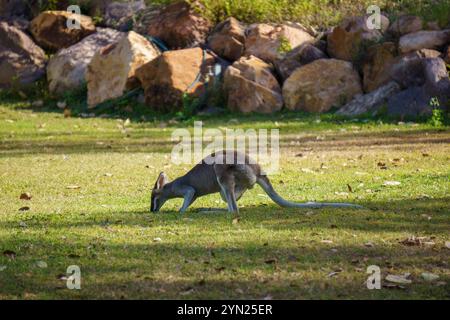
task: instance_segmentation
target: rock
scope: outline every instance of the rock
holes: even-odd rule
[[[295,70],[303,65],[305,65],[319,59],[327,58],[326,54],[312,44],[308,43],[301,45],[296,48],[288,53],[286,55],[282,60],[275,61],[275,67],[278,74],[283,81],[287,79]]]
[[[401,53],[406,53],[417,50],[424,49],[436,49],[450,42],[450,28],[449,30],[435,31],[421,31],[413,33],[408,34],[401,37],[399,41],[399,49]]]
[[[392,81],[387,84],[367,94],[360,96],[358,96],[349,103],[344,106],[337,111],[337,114],[348,116],[356,116],[367,113],[377,111],[379,107],[383,105],[387,100],[391,96],[401,90],[400,86],[396,82]]]
[[[391,97],[388,102],[388,114],[393,116],[415,118],[431,114],[432,109],[436,107],[444,109],[448,106],[448,100],[450,97],[450,81],[444,61],[438,57],[440,53],[432,50],[421,50],[403,57],[403,59],[409,59],[401,65],[400,71],[394,66],[393,71],[398,80],[406,89]]]
[[[362,94],[361,81],[359,75],[350,62],[333,59],[320,59],[299,68],[286,80],[283,86],[283,96],[287,108],[291,110],[302,110],[310,112],[325,112],[329,110],[333,107],[339,107],[350,101],[358,94]]]
[[[430,30],[437,31],[441,30],[441,29],[438,22],[436,21],[430,21],[426,23],[426,30]]]
[[[245,35],[246,25],[231,17],[217,25],[208,39],[208,44],[211,49],[220,56],[231,61],[235,61],[239,59],[243,54],[245,49]]]
[[[431,114],[430,97],[425,91],[424,87],[414,86],[400,92],[392,96],[388,101],[387,107],[387,111],[388,115],[398,117],[402,119],[407,118],[415,118],[420,117]]]
[[[203,5],[197,1],[181,1],[161,7],[157,7],[153,6],[143,12],[138,22],[135,30],[140,33],[156,37],[160,39],[167,44],[170,48],[175,49],[194,47],[205,42],[208,34],[212,26],[211,22],[200,14],[204,9]]]
[[[269,63],[273,63],[277,60],[283,59],[288,52],[304,43],[313,42],[314,38],[301,27],[294,24],[273,25],[271,24],[252,24],[247,31],[247,36],[245,44],[246,49],[245,52],[246,55],[253,55]]]
[[[422,86],[425,81],[422,62],[423,58],[434,58],[440,56],[440,52],[433,50],[427,49],[423,49],[398,57],[390,69],[390,78],[394,80],[400,84],[403,88],[407,88],[413,86]]]
[[[0,18],[3,18],[8,19],[14,17],[26,17],[29,15],[30,11],[26,0],[0,0]]]
[[[407,15],[402,15],[389,26],[388,32],[394,36],[399,37],[410,33],[414,33],[422,30],[424,24],[423,19],[417,16]]]
[[[199,96],[204,90],[204,76],[198,77],[200,75],[205,75],[209,67],[213,65],[215,59],[200,48],[192,48],[182,50],[166,51],[157,58],[138,69],[136,74],[144,89],[145,99],[146,104],[156,110],[168,112],[182,110],[183,106],[183,95],[186,93],[195,96]]]
[[[0,21],[6,22],[9,25],[15,27],[24,32],[28,34],[30,23],[27,19],[20,17],[11,17],[13,18],[4,19],[0,19]]]
[[[426,91],[430,96],[435,97],[439,99],[441,105],[445,105],[448,99],[450,99],[450,81],[447,69],[444,61],[440,58],[427,58],[422,60],[422,64],[424,73],[425,83],[424,87]]]
[[[47,77],[50,92],[56,94],[61,94],[65,92],[79,88],[85,81],[85,75],[87,67],[97,51],[106,46],[118,41],[124,34],[112,29],[102,28],[98,28],[97,32],[85,38],[78,43],[68,48],[62,49],[50,58],[47,68]]]
[[[444,60],[447,64],[450,64],[450,44],[444,51],[442,55]]]
[[[44,11],[32,21],[30,26],[31,32],[36,42],[43,48],[51,50],[57,50],[62,48],[66,48],[78,42],[87,36],[95,32],[95,25],[90,17],[82,15],[75,15],[65,11]],[[72,28],[67,28],[67,20],[74,17],[78,17],[80,24],[80,29]]]
[[[5,22],[0,22],[0,87],[7,87],[19,85],[29,85],[45,75],[45,67],[47,60],[45,53],[42,49],[35,44],[29,36],[15,27],[9,25]]]
[[[89,64],[86,71],[86,78],[88,90],[88,103],[89,107],[93,107],[106,100],[122,96],[124,92],[137,86],[138,84],[135,73],[138,68],[156,58],[160,53],[157,48],[143,37],[135,32],[131,31],[118,42],[112,44],[97,51]]]
[[[396,62],[397,50],[395,43],[391,42],[386,42],[372,46],[368,49],[364,60],[362,69],[363,73],[363,86],[365,92],[371,92],[391,81],[391,77],[390,72],[393,64]]]
[[[145,1],[143,0],[137,0],[139,1],[127,2],[113,2],[106,5],[104,16],[104,24],[109,27],[117,29],[121,31],[128,31],[132,28],[133,20],[133,16],[134,16],[146,8]]]
[[[228,108],[233,111],[237,111],[245,113],[253,112],[262,113],[271,113],[280,110],[283,105],[283,100],[280,86],[273,73],[272,67],[262,60],[253,56],[248,57],[242,57],[226,70],[224,77],[224,89],[227,96]]]
[[[327,42],[328,44],[327,49],[330,56],[334,58],[349,61],[356,61],[363,53],[364,48],[369,44],[375,43],[381,40],[383,36],[383,32],[389,24],[389,20],[384,16],[382,16],[382,30],[370,30],[366,24],[367,16],[361,17],[354,17],[343,21],[339,26],[335,27],[331,33],[327,37]]]

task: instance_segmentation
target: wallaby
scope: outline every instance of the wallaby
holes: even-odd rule
[[[362,208],[361,206],[347,203],[318,203],[314,202],[302,203],[291,202],[284,199],[275,191],[268,178],[262,171],[261,167],[257,164],[251,161],[247,155],[234,151],[220,151],[222,152],[212,154],[204,159],[183,176],[178,178],[170,183],[166,174],[161,172],[152,191],[151,198],[151,212],[158,212],[167,200],[175,198],[184,198],[183,204],[180,210],[181,213],[185,212],[192,203],[198,198],[206,195],[220,192],[222,198],[227,204],[229,212],[239,213],[239,209],[237,205],[237,202],[247,190],[253,188],[255,183],[259,184],[262,188],[275,203],[282,207],[307,208],[338,207],[353,208]]]

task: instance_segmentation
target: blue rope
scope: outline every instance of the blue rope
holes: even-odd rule
[[[203,54],[202,63],[201,63],[199,72],[196,77],[193,83],[189,86],[188,87],[185,91],[185,92],[189,92],[200,80],[202,75],[202,68],[206,61],[206,50],[202,50]]]
[[[162,40],[156,37],[150,36],[146,36],[146,38],[158,47],[162,52],[169,51],[169,49]]]

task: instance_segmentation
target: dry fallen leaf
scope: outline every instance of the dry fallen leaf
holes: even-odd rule
[[[273,258],[265,260],[265,263],[268,264],[273,264],[277,263],[277,259]]]
[[[402,275],[393,275],[389,274],[385,279],[390,282],[398,284],[410,284],[413,282],[410,280],[406,278],[410,275],[406,274]]]
[[[37,261],[36,264],[36,266],[43,269],[48,267],[47,263],[44,261]]]
[[[321,240],[321,243],[331,244],[334,242],[331,240]]]
[[[65,108],[63,114],[65,119],[66,118],[70,118],[72,114],[71,111],[71,109],[67,108]]]
[[[413,237],[409,237],[399,242],[400,243],[407,246],[413,246],[430,245],[434,245],[435,243],[430,238],[424,237],[419,237],[411,236]]]
[[[186,288],[181,292],[179,293],[184,296],[184,295],[188,295],[193,293],[194,292],[194,288],[190,287],[187,288]]]
[[[80,186],[76,185],[70,185],[66,186],[66,189],[75,190],[76,189],[80,189]]]
[[[385,186],[397,186],[401,185],[401,182],[395,181],[386,181],[382,184]]]
[[[24,192],[26,193],[22,193],[20,196],[20,199],[23,200],[31,200],[32,198],[31,194],[27,192]]]
[[[161,238],[157,237],[153,239],[153,242],[160,242],[163,240]]]
[[[67,281],[68,278],[67,275],[60,273],[62,274],[58,274],[56,278],[59,280],[66,281]]]
[[[426,272],[425,272],[421,274],[422,278],[426,281],[431,282],[436,280],[439,279],[439,276],[435,274]]]
[[[240,217],[237,217],[232,220],[232,224],[238,224],[240,221]]]
[[[331,272],[326,276],[328,277],[334,277],[336,276],[343,271],[343,270],[339,268],[340,269],[337,269]]]

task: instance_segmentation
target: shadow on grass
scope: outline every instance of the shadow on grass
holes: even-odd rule
[[[71,154],[115,152],[128,153],[140,152],[145,153],[170,153],[177,142],[171,142],[170,131],[166,137],[154,136],[148,132],[137,132],[126,136],[115,133],[106,135],[92,133],[91,137],[87,134],[74,134],[73,138],[65,132],[52,132],[47,134],[39,134],[39,138],[20,140],[13,139],[0,141],[0,157],[12,157],[33,154]],[[359,148],[376,148],[394,150],[409,150],[416,145],[433,144],[450,144],[449,130],[422,130],[396,132],[392,131],[329,134],[325,136],[324,140],[318,141],[316,135],[312,134],[307,136],[281,135],[280,140],[281,148],[289,148],[297,150],[311,149],[318,152],[323,151],[352,151]],[[61,141],[60,137],[64,137],[68,141]]]
[[[367,290],[365,283],[367,278],[366,269],[370,264],[380,266],[384,276],[388,273],[398,273],[402,270],[415,269],[432,270],[437,267],[444,271],[441,280],[448,280],[445,270],[449,267],[443,262],[448,256],[446,249],[434,250],[423,248],[411,248],[398,245],[368,248],[361,245],[333,245],[334,251],[327,245],[317,242],[308,246],[294,244],[232,243],[227,246],[212,245],[208,247],[194,244],[183,241],[173,244],[156,243],[119,245],[105,242],[90,250],[69,246],[65,243],[37,241],[33,244],[39,249],[18,254],[15,261],[8,264],[8,268],[0,274],[0,280],[5,281],[0,288],[0,295],[11,295],[21,298],[34,297],[109,299],[162,299],[175,298],[228,299],[251,298],[260,299],[270,295],[274,299],[385,298],[448,298],[448,286],[440,286],[423,281],[418,274],[412,274],[413,284],[404,286],[403,290]],[[82,290],[65,290],[65,281],[58,280],[58,274],[65,273],[67,265],[79,265],[82,271]],[[29,269],[37,257],[47,255],[48,269]],[[76,258],[67,255],[74,250],[78,250]],[[2,246],[11,246],[10,238]]]
[[[413,234],[431,234],[436,231],[444,233],[450,229],[450,220],[448,214],[450,210],[450,197],[435,199],[414,199],[394,200],[387,202],[358,202],[365,209],[337,209],[333,208],[315,209],[308,209],[282,208],[272,203],[255,206],[247,206],[240,209],[240,227],[246,229],[252,229],[257,225],[275,231],[288,230],[298,232],[303,232],[315,229],[327,230],[336,229],[374,233],[383,232],[407,232]],[[78,214],[74,213],[70,220],[48,220],[38,215],[25,219],[30,228],[50,230],[97,227],[102,228],[128,226],[126,227],[153,227],[158,226],[169,229],[185,224],[200,230],[205,226],[216,221],[223,223],[225,219],[230,223],[236,216],[225,211],[201,212],[194,205],[184,214],[166,210],[156,213],[151,213],[147,208],[141,211],[132,211],[102,212],[100,219],[95,212],[92,217],[86,217],[83,211]],[[1,221],[0,228],[15,229],[20,229],[16,221]]]
[[[0,255],[0,263],[9,267],[0,274],[0,297],[19,298],[160,299],[200,299],[261,298],[270,296],[276,299],[373,299],[415,299],[448,298],[448,250],[438,241],[435,246],[406,246],[391,237],[381,243],[379,238],[390,232],[397,232],[423,236],[438,235],[441,239],[450,229],[448,217],[450,198],[416,200],[410,199],[363,204],[372,210],[315,210],[313,215],[305,215],[306,210],[284,209],[273,206],[246,207],[241,212],[241,221],[236,226],[230,221],[235,217],[227,213],[201,213],[189,212],[183,216],[172,212],[151,213],[144,211],[102,213],[100,217],[90,218],[75,214],[74,220],[40,221],[38,216],[27,221],[27,231],[23,233],[16,222],[3,222],[0,227],[13,231],[0,242],[0,251],[12,250],[18,253],[14,261]],[[383,275],[422,270],[439,273],[446,285],[440,286],[425,282],[418,273],[412,273],[413,284],[400,289],[367,290],[365,283],[367,278],[366,269],[369,265],[379,265]],[[58,279],[58,275],[65,272],[67,266],[76,264],[81,267],[83,279],[81,291],[65,290],[65,282]],[[113,234],[122,232],[123,227],[134,227],[139,236],[131,240],[117,240]],[[352,240],[351,234],[361,232],[376,239],[374,247],[368,247],[359,239]],[[337,241],[332,244],[321,243],[322,239],[342,237],[344,233],[349,235],[344,245]],[[46,270],[33,267],[37,260],[45,260],[49,266]],[[203,235],[209,239],[216,237],[221,239],[218,245],[214,240],[202,240]],[[240,237],[241,232],[249,234],[258,233],[258,236]],[[87,236],[83,228],[97,228]],[[162,242],[151,241],[157,235],[163,238]],[[424,213],[432,215],[431,220],[421,217]],[[212,236],[210,230],[218,227]]]

